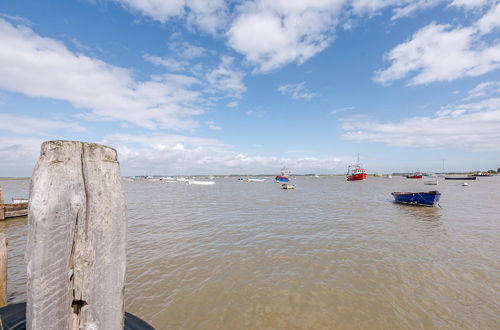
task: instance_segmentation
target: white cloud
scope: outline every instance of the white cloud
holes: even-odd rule
[[[331,172],[340,168],[344,169],[344,157],[327,157],[323,158],[307,157],[286,158],[267,156],[252,156],[232,150],[231,146],[225,145],[215,140],[168,134],[156,134],[145,136],[116,134],[105,137],[103,142],[117,149],[122,171],[125,175],[156,174],[194,174],[269,173],[278,173],[279,169],[285,164],[296,173]]]
[[[330,115],[331,113],[331,115],[343,112],[353,110],[356,108],[352,106],[348,106],[346,107],[345,107],[334,109],[329,112]]]
[[[483,82],[479,84],[469,91],[468,92],[468,96],[463,100],[467,100],[474,99],[480,97],[491,96],[496,94],[500,94],[500,82],[498,81],[491,81],[489,82]]]
[[[471,9],[478,8],[485,6],[497,0],[454,0],[450,5],[450,6],[463,7],[467,9]]]
[[[416,117],[408,118],[399,122],[383,123],[371,120],[365,117],[353,117],[344,119],[343,128],[346,132],[343,136],[344,140],[378,142],[396,146],[421,148],[425,147],[438,148],[449,146],[477,151],[500,151],[500,145],[495,141],[500,141],[500,98],[490,98],[474,103],[455,105],[448,105],[442,108],[432,117]]]
[[[500,27],[500,3],[499,3],[495,6],[480,19],[476,22],[476,25],[480,32],[480,33],[484,34],[492,32]]]
[[[403,78],[411,74],[416,73],[410,81],[411,85],[426,84],[437,81],[449,81],[469,76],[478,76],[494,70],[500,67],[500,43],[496,39],[490,44],[484,40],[480,40],[477,29],[473,26],[453,29],[450,25],[442,25],[431,23],[415,33],[411,39],[395,47],[384,57],[392,63],[388,69],[377,71],[373,79],[381,83],[386,83]]]
[[[229,102],[227,105],[227,107],[231,108],[235,108],[238,107],[239,103],[235,101],[231,101],[233,102]]]
[[[190,66],[190,62],[188,61],[182,60],[178,60],[173,58],[165,57],[164,58],[148,54],[144,54],[143,57],[145,60],[153,64],[160,66],[162,66],[169,70],[174,72],[178,72],[185,71]]]
[[[394,8],[393,11],[394,15],[392,17],[393,20],[408,16],[418,11],[434,7],[447,0],[413,0],[411,1],[407,1],[407,4],[403,6]]]
[[[221,127],[216,125],[214,121],[207,121],[206,120],[205,125],[212,130],[215,130],[218,131],[223,129]]]
[[[305,82],[300,82],[302,83],[294,84],[288,84],[282,85],[278,87],[278,91],[282,93],[284,95],[291,95],[292,98],[296,100],[299,99],[303,99],[307,101],[308,101],[317,96],[318,96],[318,94],[310,92],[305,86],[304,88]]]
[[[42,139],[32,138],[23,138],[18,136],[14,137],[8,136],[0,136],[0,168],[2,169],[1,176],[5,177],[10,176],[31,176],[36,161],[40,153],[40,145],[44,142]]]
[[[0,130],[4,130],[20,134],[37,134],[57,130],[66,130],[76,132],[81,132],[87,130],[78,123],[65,121],[51,120],[28,116],[12,115],[13,114],[0,113],[0,122],[4,124],[0,125]]]
[[[219,66],[207,73],[205,77],[208,83],[208,92],[217,93],[224,92],[229,96],[239,98],[246,90],[244,83],[243,85],[244,72],[234,68],[234,58],[227,56],[222,56]]]
[[[239,6],[237,11],[238,15],[232,22],[227,34],[229,39],[229,45],[238,52],[242,53],[249,62],[256,65],[261,72],[268,72],[291,62],[302,63],[327,47],[333,39],[333,32],[338,22],[338,18],[344,1],[329,0],[317,1],[258,0],[254,2],[247,2]]]
[[[185,18],[189,26],[191,26],[212,34],[217,34],[224,26],[226,19],[226,6],[224,0],[133,0],[113,0],[121,4],[130,11],[136,11],[142,14],[150,17],[160,22],[164,23],[173,18]]]
[[[29,28],[22,26],[14,26],[0,19],[0,64],[0,88],[25,94],[34,97],[43,97],[68,101],[78,108],[86,110],[84,117],[97,120],[127,121],[133,124],[149,128],[184,129],[196,128],[198,124],[190,117],[204,113],[197,104],[200,100],[200,93],[188,88],[196,81],[191,78],[179,79],[180,76],[169,75],[154,77],[149,81],[136,81],[129,70],[107,64],[103,61],[69,51],[61,42],[37,35]]]

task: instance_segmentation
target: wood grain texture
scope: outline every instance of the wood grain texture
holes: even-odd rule
[[[111,148],[96,144],[71,141],[50,141],[44,143],[32,177],[28,219],[29,225],[26,258],[28,266],[27,323],[28,329],[123,329],[125,264],[127,215],[116,151]]]

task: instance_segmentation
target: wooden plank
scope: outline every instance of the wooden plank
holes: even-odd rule
[[[5,219],[5,209],[4,204],[0,204],[0,221],[6,220]]]
[[[28,271],[27,316],[27,329],[124,329],[124,290],[127,214],[116,151],[111,148],[95,144],[70,141],[50,141],[44,143],[32,177],[29,210],[27,256]]]
[[[7,306],[7,281],[8,259],[7,240],[4,233],[0,233],[0,307]]]
[[[20,217],[27,216],[28,214],[28,209],[22,209],[24,210],[6,211],[5,212],[5,218]]]

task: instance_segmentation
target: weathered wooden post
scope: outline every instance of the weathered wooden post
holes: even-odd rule
[[[127,211],[122,187],[117,153],[114,149],[101,145],[71,141],[50,141],[42,144],[40,157],[35,167],[31,182],[29,210],[28,241],[26,254],[28,275],[27,312],[26,319],[28,329],[103,329],[110,330],[124,328],[124,282],[125,276]]]
[[[3,196],[2,189],[0,186],[0,220],[5,220],[5,208],[3,204]]]
[[[8,259],[7,240],[4,233],[0,233],[0,307],[7,306],[7,281]]]

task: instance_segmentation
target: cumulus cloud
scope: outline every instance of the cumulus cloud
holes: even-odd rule
[[[119,158],[123,171],[126,175],[135,175],[144,174],[145,169],[150,173],[180,175],[195,174],[241,174],[276,173],[285,164],[296,173],[327,172],[332,172],[340,168],[344,169],[346,159],[342,157],[327,157],[323,158],[309,157],[274,157],[254,155],[249,155],[235,151],[233,147],[223,144],[216,140],[169,134],[154,134],[145,136],[124,134],[113,134],[105,137],[103,142],[118,149]]]
[[[167,75],[151,77],[150,81],[139,81],[134,78],[130,70],[108,64],[100,60],[71,52],[61,42],[35,34],[32,30],[24,26],[16,26],[0,19],[0,70],[0,88],[25,94],[34,97],[43,97],[67,101],[85,112],[84,117],[88,119],[124,121],[151,129],[161,128],[172,129],[192,129],[199,125],[191,116],[202,114],[203,110],[199,107],[200,93],[190,87],[197,82],[190,77]]]
[[[498,5],[480,19],[476,25],[465,27],[454,28],[448,24],[443,25],[434,23],[429,24],[415,33],[410,40],[399,45],[392,49],[384,58],[392,63],[387,69],[376,71],[374,80],[381,83],[388,83],[415,74],[410,81],[410,85],[426,84],[437,81],[449,81],[469,76],[479,76],[496,69],[500,66],[500,44],[497,38],[491,41],[481,38],[481,34],[489,33],[498,25],[499,17],[495,20],[490,18],[499,14]]]
[[[238,7],[236,17],[232,22],[227,34],[229,39],[229,45],[234,49],[244,55],[249,62],[256,65],[259,72],[269,72],[287,63],[294,62],[302,63],[327,47],[332,40],[335,27],[344,1],[329,0],[321,1],[291,1],[260,0],[253,2],[246,2]]]
[[[307,101],[308,101],[317,96],[318,96],[318,94],[310,92],[305,86],[305,82],[300,82],[302,83],[294,84],[288,84],[282,85],[278,87],[278,91],[282,93],[284,95],[290,95],[293,99],[297,100],[298,99],[303,99]]]
[[[416,117],[408,118],[399,122],[382,123],[365,117],[357,117],[345,118],[342,126],[345,131],[343,138],[348,140],[357,141],[379,142],[395,146],[408,147],[427,147],[436,148],[449,146],[477,151],[500,151],[500,145],[495,142],[500,140],[500,98],[491,98],[472,103],[467,103],[456,105],[448,105],[441,108],[431,117]]]

